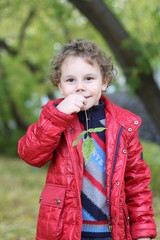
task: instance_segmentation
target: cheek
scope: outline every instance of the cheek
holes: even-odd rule
[[[100,95],[101,93],[101,87],[99,86],[95,86],[91,88],[91,92],[95,95]]]
[[[65,97],[75,92],[74,91],[72,88],[73,87],[67,87],[63,89],[63,93],[64,97]]]

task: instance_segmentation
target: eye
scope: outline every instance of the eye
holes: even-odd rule
[[[66,80],[66,82],[71,83],[75,82],[74,81],[74,79],[72,78],[70,78]]]
[[[91,77],[86,77],[86,80],[89,81],[93,80],[95,78]]]

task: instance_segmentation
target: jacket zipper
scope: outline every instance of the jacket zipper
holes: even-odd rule
[[[114,157],[113,165],[112,169],[111,178],[109,192],[109,222],[111,219],[111,206],[110,202],[111,194],[111,188],[113,175],[114,171],[117,158],[118,151],[120,139],[123,129],[123,127],[122,125],[119,131],[116,145],[116,149]]]

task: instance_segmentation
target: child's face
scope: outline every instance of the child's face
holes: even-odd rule
[[[60,82],[58,85],[60,91],[64,98],[71,94],[81,94],[85,97],[86,101],[85,109],[88,109],[95,105],[97,105],[101,96],[101,92],[106,90],[108,84],[107,79],[103,82],[100,68],[96,61],[94,61],[92,65],[86,61],[86,59],[82,57],[74,56],[70,56],[66,58],[62,64],[61,69],[61,75]]]

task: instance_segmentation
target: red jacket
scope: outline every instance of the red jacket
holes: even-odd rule
[[[81,132],[81,129],[77,114],[68,115],[58,111],[54,105],[62,100],[56,100],[50,101],[43,108],[40,118],[37,123],[31,125],[26,134],[18,143],[18,150],[19,156],[32,166],[41,167],[49,161],[50,163],[46,180],[46,184],[42,192],[40,199],[40,208],[37,227],[37,240],[81,240],[82,217],[81,192],[83,177],[83,157],[81,149],[83,141],[79,141],[78,146],[72,147],[73,142]],[[109,101],[106,97],[102,96],[103,101],[105,102],[106,124],[106,156],[107,160],[106,171],[107,203],[112,224],[112,240],[127,240],[145,237],[155,238],[156,234],[156,226],[153,218],[152,201],[152,194],[148,186],[151,180],[150,169],[143,159],[142,147],[139,141],[138,134],[138,128],[141,123],[141,119],[132,113],[117,106]]]

